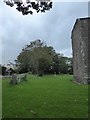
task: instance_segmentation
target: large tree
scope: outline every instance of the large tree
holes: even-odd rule
[[[54,49],[53,48],[53,47],[42,44],[44,43],[40,41],[42,40],[37,40],[35,41],[29,43],[31,44],[27,45],[23,50],[22,48],[22,51],[17,58],[16,62],[19,67],[19,69],[21,72],[25,72],[30,71],[34,73],[47,73],[51,71],[52,69],[50,68],[54,66],[53,62],[54,64],[54,57],[57,55]]]
[[[18,67],[19,73],[26,72],[31,72],[35,74],[42,74],[53,73],[57,74],[62,73],[68,73],[68,68],[70,71],[71,67],[71,59],[67,57],[62,56],[62,54],[57,54],[53,47],[45,45],[41,40],[37,39],[37,40],[30,42],[30,44],[26,45],[25,48],[23,48],[21,53],[19,54],[17,58],[16,63]]]

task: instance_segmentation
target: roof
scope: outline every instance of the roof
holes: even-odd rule
[[[11,68],[8,69],[7,67],[6,72],[10,72],[8,71],[13,72],[15,71]]]

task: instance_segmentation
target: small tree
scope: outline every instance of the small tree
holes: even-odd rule
[[[2,66],[0,64],[0,75],[2,75]]]
[[[6,67],[2,66],[2,75],[4,76],[6,73]]]

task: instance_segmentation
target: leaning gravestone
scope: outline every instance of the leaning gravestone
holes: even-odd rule
[[[18,75],[17,76],[18,82],[26,81],[27,79],[26,78],[26,74],[20,74]]]

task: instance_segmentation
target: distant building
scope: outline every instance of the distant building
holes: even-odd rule
[[[5,75],[11,75],[15,73],[15,71],[11,68],[7,69],[6,70]]]
[[[90,38],[89,36],[90,32],[90,28],[89,23],[90,25],[90,19],[89,17],[87,18],[83,18],[77,19],[72,31],[72,37],[71,35],[72,40],[72,44],[73,56],[73,70],[75,82],[76,81],[80,83],[85,84],[89,83],[90,85]]]
[[[6,65],[3,66],[6,68],[5,73],[5,75],[13,75],[11,74],[15,73],[16,65],[10,62]]]
[[[16,65],[14,63],[10,62],[9,63],[5,65],[4,63],[4,65],[7,69],[11,69],[10,68],[14,70],[16,69]]]

